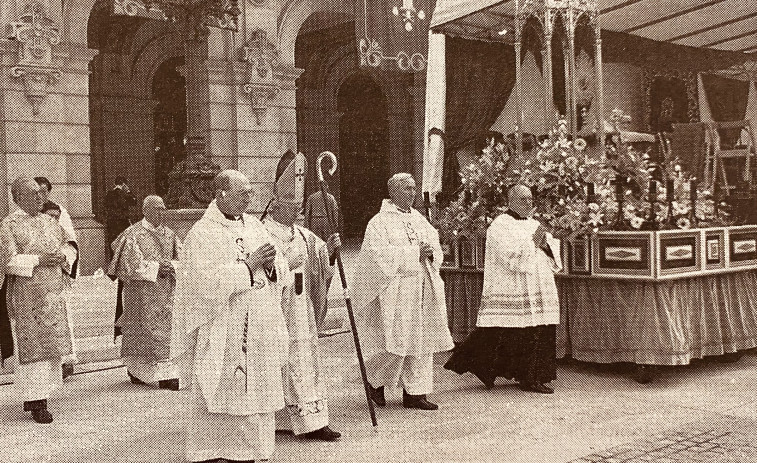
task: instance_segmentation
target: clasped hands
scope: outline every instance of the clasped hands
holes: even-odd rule
[[[175,277],[175,270],[171,262],[167,260],[162,260],[159,264],[158,272],[158,276],[162,277],[173,276]]]
[[[428,243],[421,241],[419,246],[420,248],[420,254],[419,258],[420,262],[424,262],[425,259],[429,258],[433,258],[433,247]]]
[[[250,270],[254,271],[258,268],[269,269],[273,267],[276,253],[275,247],[270,243],[265,243],[248,255],[244,262]]]
[[[64,264],[66,261],[66,256],[60,251],[53,252],[43,253],[39,255],[39,266],[58,266]]]

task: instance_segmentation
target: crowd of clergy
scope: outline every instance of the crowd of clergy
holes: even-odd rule
[[[185,458],[191,462],[267,461],[273,454],[277,427],[306,438],[333,441],[341,435],[329,427],[328,401],[318,349],[318,331],[326,315],[328,291],[341,241],[339,234],[328,231],[326,207],[335,205],[334,197],[320,195],[304,207],[310,229],[295,224],[303,208],[304,156],[287,152],[277,166],[273,198],[261,220],[247,213],[254,191],[249,179],[237,170],[224,170],[214,179],[214,198],[182,242],[166,224],[164,199],[148,195],[142,202],[143,219],[130,225],[121,214],[136,200],[120,177],[107,199],[113,220],[108,222],[112,256],[107,274],[119,282],[116,332],[122,334],[121,353],[130,382],[171,390],[188,389]],[[555,377],[555,326],[559,321],[559,307],[553,273],[560,268],[559,244],[544,226],[531,217],[533,206],[530,188],[518,185],[508,191],[509,210],[496,218],[488,229],[482,299],[475,332],[455,348],[448,328],[444,284],[439,274],[443,258],[437,230],[413,206],[417,186],[411,174],[399,173],[388,179],[389,197],[368,224],[354,270],[351,293],[367,374],[366,392],[377,406],[387,406],[386,392],[402,387],[403,407],[433,411],[439,407],[427,397],[433,390],[433,354],[454,349],[445,367],[460,374],[471,371],[490,389],[498,376],[517,381],[523,390],[552,394],[549,384]],[[18,209],[0,222],[0,254],[3,284],[0,305],[0,349],[4,361],[13,356],[19,401],[37,423],[50,423],[53,419],[47,401],[77,360],[66,296],[72,278],[77,277],[78,249],[76,236],[67,211],[47,198],[52,186],[48,179],[20,177],[12,183],[12,198]]]

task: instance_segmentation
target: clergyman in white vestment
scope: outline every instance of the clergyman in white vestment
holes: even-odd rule
[[[246,213],[252,193],[252,187],[248,179],[238,171],[221,171],[214,181],[215,197],[200,220],[193,226],[186,237],[181,257],[182,265],[177,278],[177,295],[172,338],[172,357],[179,365],[187,353],[193,361],[186,431],[186,461],[265,461],[272,455],[275,445],[275,412],[284,407],[282,369],[288,358],[288,335],[281,307],[282,282],[288,279],[288,266],[282,254],[276,249],[268,232],[258,219]]]
[[[425,397],[433,390],[433,354],[453,348],[453,343],[448,326],[444,287],[439,271],[442,260],[442,253],[437,230],[417,211],[411,208],[416,194],[415,181],[409,173],[393,175],[388,181],[389,199],[384,201],[379,212],[369,221],[362,246],[357,259],[353,285],[355,309],[361,343],[367,358],[366,366],[373,399],[380,406],[386,405],[384,388],[403,387],[403,406],[434,411],[439,407]]]

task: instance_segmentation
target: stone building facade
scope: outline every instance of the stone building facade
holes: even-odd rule
[[[255,190],[252,210],[260,213],[270,199],[275,167],[281,154],[288,149],[303,151],[309,160],[309,179],[315,180],[315,159],[322,150],[334,151],[343,163],[331,183],[331,190],[344,206],[345,221],[365,227],[365,205],[378,210],[386,175],[400,171],[421,172],[425,74],[401,75],[361,69],[355,38],[355,6],[350,0],[242,0],[237,32],[212,27],[196,36],[178,23],[113,13],[130,8],[130,0],[5,0],[0,3],[0,26],[9,32],[0,41],[0,180],[7,188],[16,176],[47,176],[54,185],[51,197],[69,210],[80,238],[84,275],[105,265],[104,198],[116,175],[124,175],[138,198],[167,191],[167,174],[185,155],[186,137],[201,136],[210,160],[222,168],[237,168],[252,178]],[[9,195],[0,201],[0,215],[15,209]],[[318,186],[309,181],[308,190],[313,192]]]

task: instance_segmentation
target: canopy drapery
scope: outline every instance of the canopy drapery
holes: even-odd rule
[[[597,0],[602,28],[601,62],[625,62],[652,69],[674,69],[697,72],[725,69],[757,58],[757,19],[757,2],[745,2],[741,0],[692,0],[685,2],[674,0]],[[444,43],[444,37],[463,37],[480,41],[512,43],[516,0],[438,0],[430,25],[433,35],[438,37],[437,43]],[[431,193],[432,197],[443,188],[441,178],[456,178],[457,171],[449,173],[446,167],[455,165],[454,152],[450,157],[450,148],[439,149],[443,143],[439,133],[436,142],[431,134],[424,157],[423,191]],[[427,115],[427,132],[433,128],[455,130],[451,120],[443,121],[445,111],[437,107],[432,115]],[[443,61],[430,58],[428,63],[427,88],[438,88],[440,84],[431,80],[442,74],[431,69],[435,66],[445,66]],[[568,0],[537,0],[560,5]],[[453,92],[450,88],[445,99],[449,100]],[[448,85],[452,85],[449,73],[446,76]],[[444,171],[438,168],[444,163]],[[589,4],[595,0],[584,0]],[[445,156],[442,162],[438,156]]]
[[[584,3],[598,3],[603,30],[627,33],[647,39],[692,47],[751,53],[757,51],[757,44],[754,39],[757,29],[757,2],[740,0],[723,0],[719,1],[705,0],[585,0]],[[511,25],[515,10],[516,0],[438,0],[431,23],[431,29],[448,34],[488,40],[507,40],[506,36],[501,36],[497,33]],[[536,0],[551,4],[567,4],[567,0]],[[521,5],[526,1],[520,0]]]
[[[451,195],[458,187],[460,183],[456,153],[459,149],[473,142],[487,132],[504,108],[515,82],[514,66],[515,62],[515,55],[512,47],[504,47],[498,44],[454,38],[448,38],[446,49],[447,56],[446,79],[448,89],[446,93],[446,124],[447,128],[444,151],[442,194]]]

